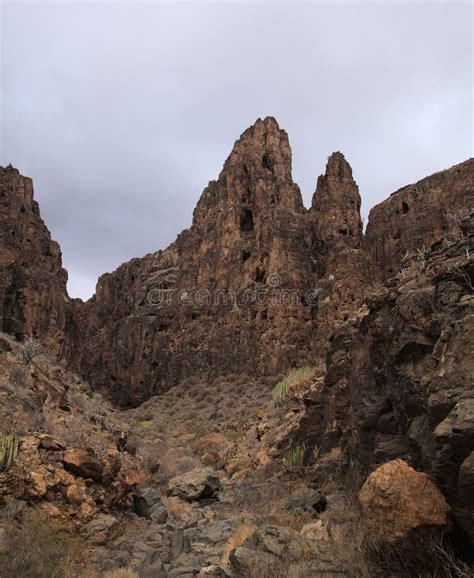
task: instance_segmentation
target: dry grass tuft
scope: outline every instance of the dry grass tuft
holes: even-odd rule
[[[229,560],[230,555],[232,551],[240,547],[245,541],[249,535],[255,531],[255,526],[249,523],[244,522],[237,527],[232,535],[228,540],[226,544],[222,555],[221,564],[226,567],[228,566]]]
[[[173,518],[178,521],[182,520],[186,516],[191,516],[192,512],[192,506],[184,501],[177,497],[163,497],[162,499],[165,506],[167,510],[169,515]]]

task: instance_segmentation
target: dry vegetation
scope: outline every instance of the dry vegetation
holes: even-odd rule
[[[16,525],[10,521],[8,530],[5,534],[4,541],[0,550],[0,577],[5,578],[44,578],[48,577],[67,578],[81,578],[84,570],[80,555],[80,547],[68,531],[58,523],[51,521],[36,513],[33,513],[25,517],[21,526]]]

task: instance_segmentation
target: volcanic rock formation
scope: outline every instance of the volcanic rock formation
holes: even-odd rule
[[[191,375],[212,379],[220,375],[248,375],[273,376],[312,359],[315,346],[324,347],[335,319],[341,319],[361,303],[364,292],[363,276],[365,259],[361,249],[360,197],[349,166],[340,152],[330,157],[325,176],[320,177],[311,210],[305,211],[299,189],[291,178],[291,152],[287,135],[272,117],[258,121],[237,141],[217,181],[212,181],[204,191],[194,212],[193,224],[167,249],[123,265],[116,272],[100,278],[95,296],[81,311],[81,338],[75,359],[81,358],[80,367],[93,382],[110,389],[118,403],[134,405]]]
[[[20,175],[19,171],[10,165],[5,168],[0,167],[0,330],[13,335],[19,339],[29,336],[39,337],[45,346],[54,353],[64,357],[69,355],[70,341],[64,337],[70,334],[73,327],[72,306],[66,290],[67,272],[62,268],[60,247],[56,242],[51,240],[51,236],[41,217],[38,204],[33,198],[33,187],[31,179]]]
[[[336,325],[351,318],[378,282],[397,272],[404,253],[442,242],[470,206],[468,198],[472,193],[473,160],[469,161],[404,188],[373,209],[364,239],[360,215],[360,196],[349,165],[340,152],[329,157],[325,174],[319,177],[311,208],[305,210],[299,189],[291,178],[291,151],[286,132],[280,129],[274,118],[258,121],[238,139],[218,178],[206,187],[193,214],[193,223],[167,249],[132,260],[100,278],[93,298],[86,303],[69,300],[65,289],[66,272],[62,270],[58,245],[52,242],[32,196],[32,183],[12,168],[2,169],[2,279],[0,297],[3,330],[20,336],[35,335],[70,362],[97,387],[107,390],[117,403],[131,407],[191,376],[210,382],[217,377],[245,375],[271,378],[323,355]]]

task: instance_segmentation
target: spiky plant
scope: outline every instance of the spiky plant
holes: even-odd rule
[[[305,452],[305,444],[299,445],[292,448],[287,452],[284,458],[284,464],[287,469],[293,471],[299,471],[303,469],[304,458]]]
[[[6,435],[0,434],[0,471],[7,471],[11,466],[17,454],[18,450],[18,438],[15,434]]]
[[[284,400],[292,386],[314,375],[316,370],[312,367],[304,366],[306,367],[297,368],[290,370],[286,377],[277,384],[274,389],[272,395],[272,404],[274,407],[280,405]]]

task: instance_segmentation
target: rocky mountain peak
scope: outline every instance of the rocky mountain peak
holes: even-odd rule
[[[320,239],[326,243],[356,247],[360,246],[362,239],[362,223],[360,215],[361,200],[358,187],[353,177],[351,167],[341,152],[335,152],[329,157],[324,175],[319,176],[315,192],[313,196],[311,211]]]
[[[246,232],[250,232],[260,214],[280,209],[303,214],[304,208],[299,187],[292,181],[291,168],[292,155],[287,133],[281,129],[274,117],[267,117],[263,120],[259,119],[241,135],[234,145],[233,149],[226,161],[217,181],[211,181],[203,193],[194,213],[194,224],[202,229],[210,225],[220,224],[224,215],[229,219],[227,226],[232,224]]]

